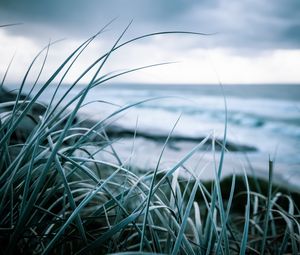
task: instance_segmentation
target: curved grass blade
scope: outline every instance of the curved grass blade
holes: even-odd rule
[[[178,254],[182,241],[184,233],[188,220],[189,215],[193,204],[196,193],[198,186],[198,180],[196,180],[189,198],[186,208],[181,225],[179,232],[176,239],[172,253],[172,255],[174,255]],[[194,253],[195,252],[191,253],[194,254]]]
[[[146,204],[145,213],[142,230],[142,235],[140,243],[140,251],[142,251],[144,243],[144,238],[147,220],[150,206],[150,203],[154,186],[155,181],[158,169],[164,152],[170,139],[172,134],[173,134],[174,130],[178,123],[181,117],[182,116],[179,116],[174,125],[172,129],[169,133],[167,138],[164,144],[154,171],[152,180],[151,182],[147,200]]]

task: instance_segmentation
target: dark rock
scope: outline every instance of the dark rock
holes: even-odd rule
[[[0,88],[0,103],[8,102],[13,101],[15,101],[17,96],[17,94],[13,92],[10,92],[4,89],[5,88]],[[24,100],[26,97],[26,95],[22,94],[20,96],[20,100]]]
[[[44,115],[48,106],[38,103],[34,103],[31,108],[21,121],[17,127],[14,131],[11,136],[10,142],[11,144],[24,143],[28,137],[32,132],[40,120],[40,117]],[[12,111],[17,97],[17,93],[9,92],[3,88],[0,88],[0,103],[11,102],[14,103],[10,105],[0,106],[0,114],[2,113],[7,114]],[[19,98],[20,101],[27,100],[31,99],[22,93]],[[16,112],[14,117],[16,117],[25,109],[25,105]],[[63,128],[66,123],[65,119],[61,124],[58,129]],[[77,118],[74,119],[73,124],[77,123]]]
[[[106,134],[111,138],[134,138],[134,133],[136,137],[141,137],[145,139],[160,143],[164,143],[168,137],[165,135],[152,133],[148,133],[141,131],[136,132],[136,133],[132,130],[124,129],[120,127],[110,127],[106,130]],[[173,135],[169,140],[169,146],[171,149],[178,150],[179,148],[177,145],[178,143],[183,142],[199,143],[206,138],[202,136],[196,137],[183,136],[177,135]],[[234,152],[253,152],[257,151],[257,148],[247,145],[237,144],[230,141],[226,141],[226,147],[229,151]],[[215,149],[219,152],[222,148],[223,141],[220,139],[215,139]],[[212,140],[210,137],[206,142],[202,148],[204,151],[212,146]]]

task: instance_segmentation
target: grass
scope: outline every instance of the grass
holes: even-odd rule
[[[116,77],[156,65],[150,65],[113,74],[102,74],[103,67],[114,52],[132,42],[151,36],[175,33],[200,35],[196,33],[175,31],[149,34],[121,43],[122,38],[128,26],[108,51],[93,63],[71,84],[67,93],[59,98],[57,92],[74,63],[90,43],[106,29],[108,23],[102,30],[75,49],[42,86],[35,92],[34,88],[47,60],[50,44],[38,54],[32,63],[19,87],[15,101],[11,103],[1,103],[0,136],[0,236],[1,254],[104,254],[108,253],[121,254],[243,254],[298,254],[300,249],[299,195],[272,185],[273,163],[269,164],[269,180],[266,182],[246,175],[229,177],[221,181],[222,161],[226,151],[226,118],[224,122],[225,128],[220,164],[215,166],[215,180],[207,183],[202,182],[191,170],[185,168],[185,164],[207,141],[211,141],[213,153],[216,141],[213,135],[209,134],[171,168],[164,171],[159,170],[159,165],[169,138],[173,136],[171,131],[159,157],[156,169],[140,175],[130,167],[130,157],[123,162],[113,148],[113,142],[105,132],[112,118],[144,102],[140,102],[122,107],[90,127],[83,127],[76,117],[79,110],[83,107],[86,96],[95,88]],[[33,88],[27,96],[22,95],[28,76],[37,59],[44,56],[44,60]],[[56,79],[59,79],[57,90],[47,106],[40,106],[39,98]],[[85,75],[94,72],[91,80],[81,91],[70,100],[65,98]],[[111,153],[116,159],[116,163],[99,160],[97,153]],[[20,136],[23,124],[29,122],[34,123],[31,130],[24,136]],[[180,178],[179,173],[182,169],[190,175],[185,179]],[[35,107],[43,108],[38,117],[33,111]]]

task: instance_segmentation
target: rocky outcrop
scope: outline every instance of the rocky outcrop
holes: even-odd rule
[[[46,107],[39,104],[34,104],[28,113],[21,121],[18,126],[13,133],[11,137],[11,142],[12,144],[24,142],[30,134],[38,122],[39,120],[39,116],[44,114]],[[9,118],[11,114],[17,98],[17,93],[8,91],[3,88],[0,88],[0,112],[1,122],[5,121],[5,118]],[[19,96],[20,107],[22,102],[29,99],[24,93]],[[14,113],[16,118],[22,109]]]
[[[10,92],[3,88],[0,88],[0,103],[9,102],[11,101],[15,101],[17,96],[17,94],[13,92]],[[26,97],[26,95],[22,94],[20,96],[20,100],[24,100]]]
[[[129,130],[123,129],[119,127],[111,127],[106,130],[107,135],[112,138],[117,137],[128,138],[139,137],[161,143],[165,143],[166,140],[168,135],[164,135],[140,131],[136,132],[136,134],[134,130]],[[169,147],[176,150],[177,146],[176,145],[177,143],[184,142],[199,143],[205,139],[205,136],[193,137],[177,135],[173,135],[169,140]],[[248,145],[238,144],[231,141],[226,141],[226,149],[232,152],[254,152],[258,150],[256,148]],[[215,139],[214,144],[215,142],[215,149],[218,151],[222,149],[223,140],[219,139]],[[210,137],[202,147],[203,150],[206,150],[212,146],[212,140]]]

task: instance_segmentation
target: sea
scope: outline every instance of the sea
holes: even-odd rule
[[[80,116],[97,122],[105,120],[106,126],[119,132],[119,137],[112,136],[114,149],[124,164],[129,164],[140,171],[147,171],[154,168],[158,165],[160,169],[167,170],[172,168],[207,136],[210,142],[216,146],[205,146],[197,151],[183,163],[183,167],[178,170],[182,176],[192,173],[198,178],[205,180],[214,179],[221,163],[223,177],[234,173],[239,174],[247,173],[268,179],[269,165],[269,160],[274,161],[274,177],[277,182],[298,189],[300,181],[300,85],[277,84],[257,85],[215,85],[117,84],[106,84],[94,88],[88,93],[83,106],[80,110]],[[55,88],[53,84],[39,99],[48,103]],[[78,94],[85,87],[79,85],[74,88],[67,99]],[[221,150],[226,132],[227,145],[224,156],[224,161],[221,161]],[[64,84],[59,90],[58,97],[66,92],[69,86]],[[170,133],[171,138],[167,147],[163,144]],[[113,153],[109,153],[107,157],[113,160]],[[162,152],[161,161],[157,162]]]

